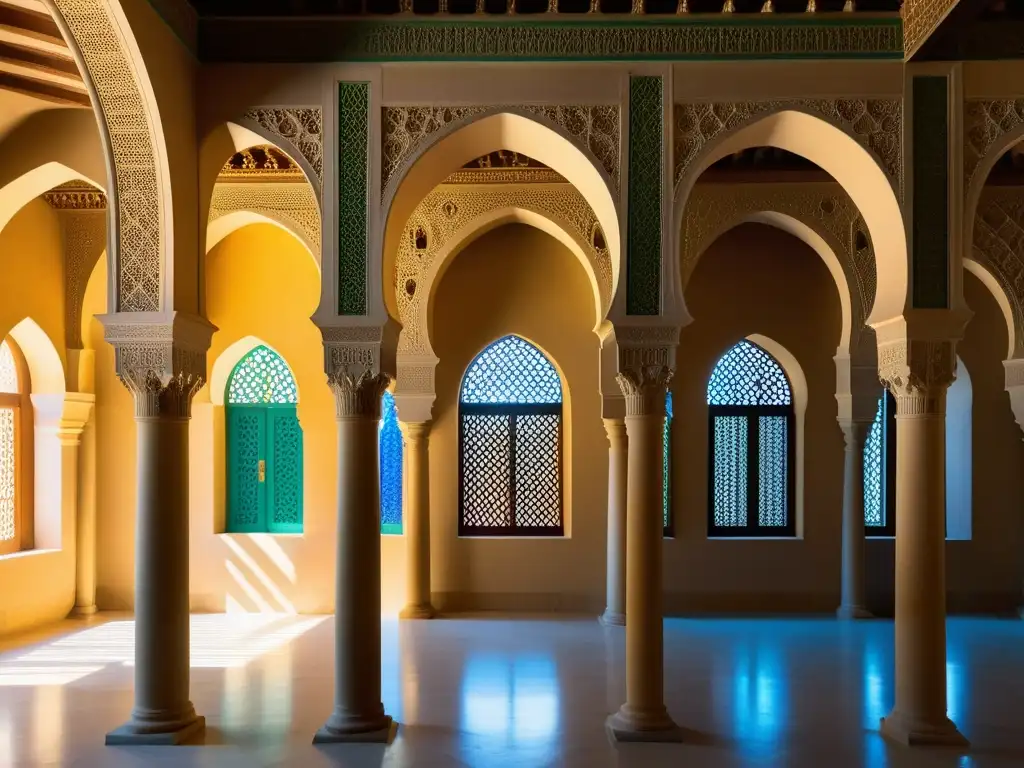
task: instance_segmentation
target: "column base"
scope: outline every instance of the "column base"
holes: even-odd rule
[[[947,718],[938,723],[928,723],[910,718],[894,711],[881,720],[881,734],[888,739],[907,746],[940,746],[965,748],[969,746],[969,741],[958,730],[953,722]]]
[[[70,615],[75,616],[87,616],[95,614],[98,610],[96,604],[88,606],[79,606],[77,605],[72,608]]]
[[[425,604],[412,604],[408,605],[401,610],[399,614],[399,619],[422,620],[434,619],[437,615],[437,612],[429,602]]]
[[[626,617],[624,613],[613,611],[607,608],[599,618],[599,622],[606,626],[625,626],[626,621]]]
[[[329,721],[316,732],[313,739],[313,744],[353,743],[374,743],[387,744],[391,742],[397,730],[397,723],[389,716],[385,715],[382,721],[359,724],[355,723],[339,727],[332,726]]]
[[[185,744],[193,740],[205,731],[205,717],[196,715],[193,720],[183,723],[171,723],[167,725],[165,730],[160,724],[150,723],[138,723],[131,721],[106,734],[105,745],[110,746],[126,745],[135,746],[155,745],[160,746],[173,746]]]
[[[664,707],[654,712],[640,712],[625,704],[617,712],[606,719],[606,729],[613,742],[678,743],[683,741],[682,731],[673,721]]]
[[[836,610],[837,619],[846,620],[873,619],[874,615],[864,607],[856,605],[851,606],[843,605]]]

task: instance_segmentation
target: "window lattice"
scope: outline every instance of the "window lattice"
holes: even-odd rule
[[[761,405],[792,405],[792,398],[788,379],[777,361],[761,347],[749,341],[742,340],[726,352],[717,363],[710,377],[707,392],[708,405],[756,406]]]
[[[663,430],[663,484],[662,491],[663,513],[663,527],[666,532],[671,531],[671,428],[673,415],[672,392],[667,392],[666,397],[666,415]]]
[[[227,402],[231,404],[297,404],[297,387],[290,368],[279,355],[262,344],[250,351],[235,367],[229,380]]]
[[[864,449],[863,462],[864,503],[865,527],[884,527],[885,517],[883,499],[882,470],[884,435],[883,397],[879,401],[875,419],[869,430]]]
[[[381,508],[381,532],[397,534],[402,533],[402,489],[403,467],[403,440],[398,420],[398,414],[394,398],[391,392],[385,391],[382,400],[382,416],[379,429],[380,490]]]
[[[0,342],[0,393],[20,393],[16,363],[10,345],[5,341]]]
[[[783,527],[787,524],[788,502],[787,484],[788,476],[788,459],[787,418],[783,416],[759,416],[759,433],[758,524],[762,527]]]
[[[553,364],[537,349],[519,337],[507,336],[490,345],[470,364],[464,379],[460,399],[460,533],[468,535],[562,535],[561,440],[561,382]]]
[[[557,372],[549,360],[534,346],[518,336],[507,336],[486,347],[471,364],[464,377],[460,398],[461,403],[512,403],[553,404],[562,402],[561,383]]]
[[[715,527],[745,527],[747,520],[747,462],[748,446],[747,419],[743,416],[723,416],[714,419],[713,492],[713,518]]]
[[[9,541],[15,538],[16,530],[16,478],[15,411],[11,408],[0,408],[0,541]]]

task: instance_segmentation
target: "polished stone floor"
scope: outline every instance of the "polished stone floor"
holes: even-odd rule
[[[951,618],[947,671],[950,714],[973,743],[968,755],[887,745],[878,735],[878,720],[892,704],[893,624],[882,620],[847,625],[831,620],[666,620],[666,697],[670,712],[688,732],[685,745],[611,745],[605,736],[603,721],[623,700],[623,630],[604,628],[592,619],[464,618],[418,623],[383,621],[383,697],[387,709],[401,724],[394,744],[313,747],[310,740],[331,709],[333,629],[330,617],[199,615],[193,617],[192,697],[209,726],[205,745],[175,748],[106,748],[102,736],[125,719],[131,707],[132,624],[129,618],[114,618],[87,626],[69,621],[27,644],[2,646],[0,657],[0,766],[174,767],[341,766],[349,767],[620,768],[779,766],[786,768],[965,768],[1024,765],[1024,622]]]

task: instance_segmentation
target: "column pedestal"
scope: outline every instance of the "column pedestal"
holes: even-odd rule
[[[381,397],[388,384],[389,376],[366,371],[358,377],[346,373],[331,375],[330,380],[337,402],[338,454],[338,512],[335,621],[335,701],[332,713],[313,738],[315,744],[354,742],[389,742],[392,732],[392,718],[385,713],[381,698],[381,558],[378,431]]]
[[[850,422],[842,424],[845,439],[844,488],[842,526],[842,555],[841,604],[836,612],[839,619],[861,619],[872,618],[872,614],[865,608],[864,560],[865,554],[863,459],[865,444],[871,425],[861,422]]]
[[[681,732],[669,715],[664,704],[662,585],[662,438],[665,414],[664,406],[669,373],[667,368],[647,368],[619,375],[619,382],[625,395],[628,448],[627,468],[626,603],[626,700],[617,713],[608,718],[607,727],[613,739],[625,742],[677,742],[682,740]]]
[[[404,521],[406,535],[407,561],[407,604],[400,612],[401,619],[431,619],[437,615],[431,603],[430,578],[429,464],[428,459],[429,422],[400,422],[405,442],[405,470],[408,479],[404,504]]]
[[[606,608],[599,620],[606,626],[624,626],[626,622],[626,534],[627,478],[627,434],[624,420],[605,418],[604,424],[609,441],[607,535]]]

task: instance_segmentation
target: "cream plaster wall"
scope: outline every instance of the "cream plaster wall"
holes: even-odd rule
[[[28,317],[36,322],[59,352],[62,366],[64,361],[63,255],[59,222],[56,213],[41,199],[34,199],[14,216],[0,233],[0,329],[0,340],[23,318]],[[0,634],[12,632],[64,618],[74,603],[75,562],[73,549],[75,521],[68,515],[58,515],[60,536],[52,549],[29,550],[0,558]],[[48,473],[49,487],[59,486],[59,454],[37,452],[35,474]],[[37,524],[37,539],[43,538]]]

